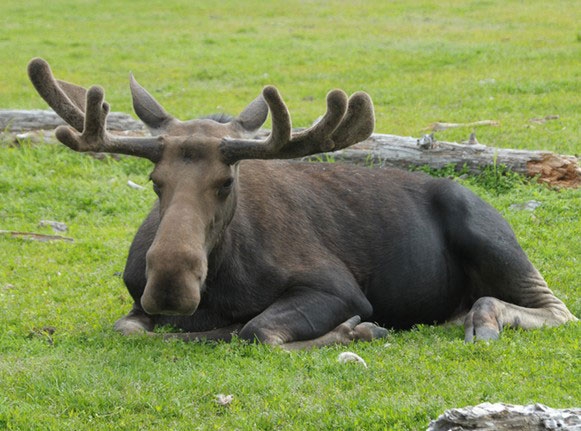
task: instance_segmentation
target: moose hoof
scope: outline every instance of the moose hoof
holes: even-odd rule
[[[487,326],[479,326],[476,325],[472,326],[467,326],[465,329],[465,343],[472,343],[478,341],[489,341],[496,340],[500,337],[500,333],[499,329],[493,327]]]
[[[364,322],[357,325],[354,330],[357,340],[362,340],[369,341],[380,338],[385,338],[388,334],[388,330],[373,323],[369,322]]]
[[[339,339],[344,343],[357,340],[369,341],[380,338],[385,338],[388,334],[388,330],[370,322],[361,322],[361,318],[358,316],[353,316],[353,317],[344,322],[335,329],[335,332],[339,334]]]
[[[336,342],[340,344],[347,344],[353,340],[357,339],[355,332],[355,328],[360,324],[361,320],[360,316],[357,315],[350,318],[336,327],[331,333],[336,337]]]
[[[124,335],[144,334],[150,330],[146,324],[139,320],[125,317],[116,321],[114,325],[114,329]]]
[[[467,315],[464,321],[465,331],[465,342],[469,343],[480,340],[485,341],[495,340],[499,338],[500,332],[503,326],[499,318],[501,311],[502,304],[497,299],[490,297],[482,297],[475,302],[471,310]]]
[[[476,328],[475,334],[475,338],[477,341],[480,340],[485,341],[494,340],[498,339],[500,335],[499,330],[495,328],[485,327],[478,327],[480,328]]]

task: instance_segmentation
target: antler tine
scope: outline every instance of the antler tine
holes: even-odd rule
[[[327,110],[324,116],[320,119],[311,127],[294,135],[288,145],[285,158],[293,158],[306,156],[335,150],[336,145],[332,138],[333,133],[341,123],[348,108],[348,102],[347,95],[341,90],[336,89],[328,93],[327,98]]]
[[[272,130],[271,134],[263,147],[266,150],[270,153],[275,153],[281,150],[281,148],[291,139],[292,124],[290,114],[278,90],[273,86],[266,86],[263,91],[263,96],[269,108],[272,119]]]
[[[341,123],[333,133],[332,140],[335,144],[334,150],[343,149],[362,141],[368,138],[373,132],[375,125],[375,119],[373,103],[371,97],[366,93],[361,91],[353,94],[349,99],[347,112]]]
[[[79,131],[83,130],[84,117],[83,106],[86,90],[82,87],[63,81],[56,80],[48,63],[44,60],[40,58],[33,58],[28,65],[28,75],[36,90],[52,109],[69,124]]]
[[[361,92],[355,93],[349,100],[342,90],[333,90],[327,96],[327,112],[317,123],[310,128],[294,135],[289,134],[291,130],[290,117],[282,99],[274,87],[266,87],[263,91],[263,95],[269,107],[272,117],[273,130],[267,141],[235,139],[224,139],[220,147],[224,158],[227,163],[232,163],[244,159],[283,159],[298,158],[319,153],[345,148],[369,137],[373,130],[374,124],[373,104],[370,98],[366,93]]]
[[[87,91],[86,100],[86,114],[82,133],[78,133],[68,126],[60,126],[56,129],[55,134],[58,140],[73,150],[80,152],[102,152],[131,155],[146,158],[154,162],[160,159],[163,146],[161,137],[121,137],[112,135],[106,131],[106,119],[109,112],[109,105],[104,102],[104,92],[101,87],[93,86]]]
[[[29,78],[40,95],[55,111],[64,120],[73,127],[76,131],[67,126],[59,126],[55,132],[58,140],[73,150],[81,152],[103,152],[124,154],[147,158],[155,162],[161,158],[162,144],[161,139],[153,137],[120,137],[109,134],[106,130],[106,120],[110,109],[109,104],[104,101],[104,92],[102,88],[97,86],[91,87],[88,91],[84,88],[64,81],[56,80],[48,63],[40,58],[34,58],[29,62],[28,69]]]
[[[94,85],[88,91],[86,97],[86,113],[82,130],[82,134],[77,133],[66,126],[59,126],[55,132],[57,139],[70,148],[76,151],[83,152],[89,151],[96,152],[108,152],[106,147],[108,142],[105,127],[106,117],[110,108],[103,104],[104,94],[103,89]]]
[[[272,86],[268,86],[263,89],[262,96],[267,104],[272,117],[272,132],[266,140],[248,139],[238,139],[224,138],[220,145],[220,149],[223,159],[230,164],[242,159],[265,159],[274,158],[284,145],[290,141],[292,128],[290,115],[284,102],[277,89]]]

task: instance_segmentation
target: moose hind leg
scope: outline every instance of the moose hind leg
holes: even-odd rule
[[[440,215],[445,226],[447,242],[465,272],[467,285],[465,295],[466,302],[473,305],[465,317],[466,341],[477,339],[496,339],[503,327],[510,326],[531,329],[545,326],[556,326],[576,319],[562,302],[554,295],[541,275],[535,268],[519,244],[510,226],[496,210],[469,191],[456,184],[447,182],[434,182],[434,205],[435,213]]]
[[[522,285],[516,286],[511,286],[509,290],[513,290],[522,294],[522,298],[517,302],[526,304],[526,306],[504,301],[490,296],[480,297],[474,304],[464,319],[465,335],[465,341],[497,339],[501,330],[507,326],[525,329],[534,329],[546,326],[557,326],[577,319],[567,308],[563,302],[558,299],[548,287],[545,281],[535,269],[533,276],[521,280]]]

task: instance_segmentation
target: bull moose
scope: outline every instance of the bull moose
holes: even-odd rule
[[[72,127],[62,126],[55,131],[58,140],[73,150],[125,154],[149,159],[155,166],[150,177],[158,199],[131,243],[123,279],[135,303],[129,314],[117,321],[114,328],[123,333],[152,332],[157,325],[172,325],[180,331],[170,335],[187,340],[205,339],[229,340],[235,332],[238,337],[293,349],[384,337],[387,327],[398,328],[463,319],[466,341],[496,339],[505,325],[530,329],[577,320],[551,290],[520,247],[510,226],[492,207],[456,182],[394,169],[374,169],[344,165],[285,161],[344,148],[366,139],[374,129],[373,101],[362,91],[349,97],[338,89],[327,94],[327,112],[309,129],[293,134],[289,112],[277,90],[270,85],[235,118],[214,117],[181,122],[170,114],[130,75],[130,84],[135,112],[150,130],[152,137],[116,136],[105,129],[109,107],[99,86],[86,89],[54,78],[48,63],[38,57],[29,63],[28,74],[38,93]],[[254,138],[270,112],[273,130],[265,141]]]

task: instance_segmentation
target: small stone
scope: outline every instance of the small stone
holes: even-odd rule
[[[142,186],[138,184],[137,184],[130,180],[128,180],[127,185],[131,188],[138,190],[143,190],[146,188]]]
[[[46,220],[42,220],[38,223],[40,227],[50,226],[53,230],[56,233],[61,232],[65,232],[68,230],[68,226],[65,223],[56,221]]]
[[[221,394],[217,394],[216,396],[216,400],[215,400],[217,404],[222,406],[226,406],[232,403],[234,396],[230,394],[229,395]]]
[[[352,352],[343,352],[338,355],[338,362],[343,363],[347,363],[351,362],[358,363],[362,365],[367,369],[367,365],[365,361],[358,355]]]
[[[509,209],[517,211],[525,210],[528,211],[533,211],[538,207],[542,205],[542,203],[534,200],[533,200],[523,203],[513,204],[509,206]]]

